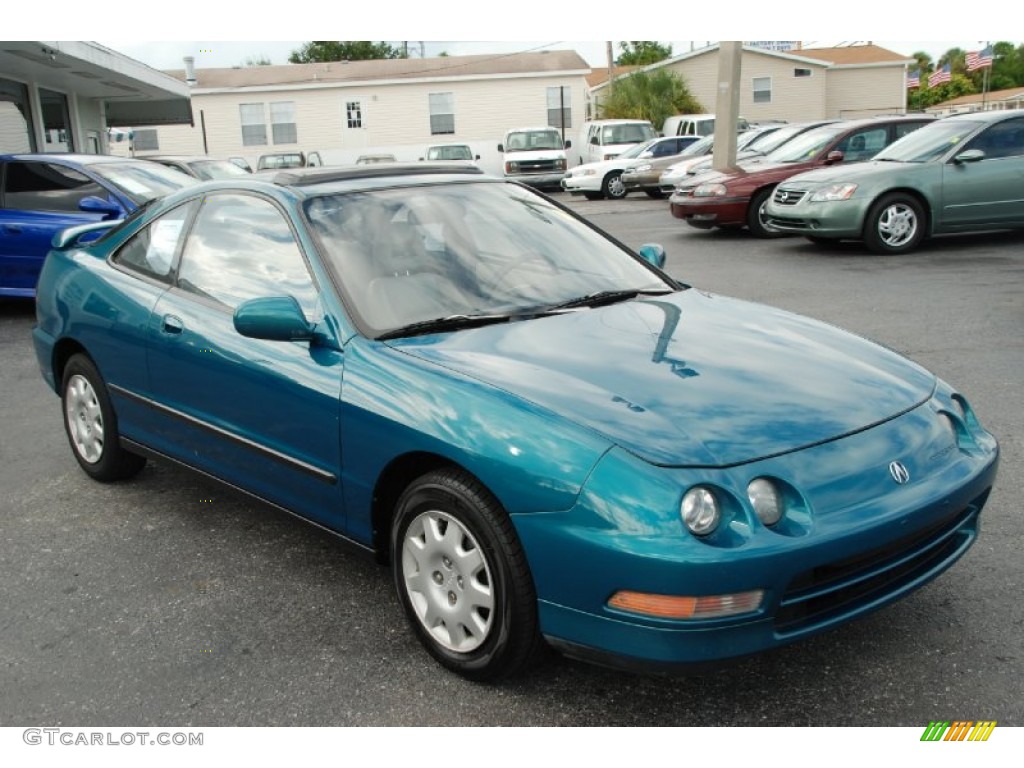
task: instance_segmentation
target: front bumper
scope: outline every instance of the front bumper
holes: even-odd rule
[[[603,184],[603,177],[597,174],[578,176],[565,175],[561,180],[560,185],[562,189],[573,194],[582,194],[586,192],[600,192]]]
[[[766,205],[765,212],[770,227],[784,232],[801,235],[834,238],[860,238],[867,207],[855,198],[841,201],[809,202],[810,193],[806,193],[797,203],[781,204],[773,199]],[[795,193],[789,190],[784,190],[790,193],[790,200]]]
[[[529,186],[538,187],[559,187],[565,174],[564,170],[556,172],[551,172],[524,174],[506,174],[503,178],[520,182]]]
[[[541,630],[551,643],[570,654],[616,666],[667,671],[749,655],[825,631],[898,600],[935,578],[962,556],[977,537],[979,517],[997,475],[998,448],[993,437],[979,427],[971,450],[949,450],[952,439],[937,419],[937,397],[875,428],[828,443],[731,469],[656,469],[620,449],[609,452],[594,470],[575,507],[568,512],[512,515],[528,557],[538,593]],[[620,589],[659,595],[716,595],[762,590],[765,596],[757,611],[726,618],[691,620],[660,619],[613,609],[607,600]],[[697,483],[724,489],[735,502],[731,518],[710,536],[700,540],[684,531],[677,512],[683,492]],[[749,478],[799,478],[805,508],[794,507],[777,526],[767,529],[740,502]],[[912,482],[898,486],[887,474],[896,444]],[[862,469],[851,468],[851,456],[868,462]],[[664,517],[654,510],[672,511]]]
[[[697,228],[707,228],[724,225],[741,225],[746,223],[746,219],[749,197],[694,197],[690,194],[676,191],[670,198],[670,208],[673,216],[680,219]]]

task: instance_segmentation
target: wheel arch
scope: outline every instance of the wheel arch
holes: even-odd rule
[[[59,392],[63,380],[64,370],[69,360],[76,354],[84,354],[95,366],[95,363],[83,345],[77,341],[67,338],[62,338],[54,346],[52,357],[52,366],[55,386]]]
[[[374,486],[371,503],[372,537],[372,544],[377,561],[382,564],[387,564],[390,560],[389,544],[394,517],[394,507],[405,490],[414,480],[431,471],[449,468],[464,472],[486,488],[488,487],[473,473],[457,462],[438,454],[420,451],[407,453],[395,458],[386,465],[379,475]]]

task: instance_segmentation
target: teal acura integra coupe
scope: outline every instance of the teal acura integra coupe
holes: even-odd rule
[[[42,376],[58,396],[72,455],[86,474],[105,483],[139,474],[147,458],[189,466],[334,532],[391,565],[397,596],[417,637],[440,663],[472,679],[493,679],[523,670],[549,645],[578,657],[634,667],[669,669],[762,651],[821,632],[900,599],[952,566],[976,539],[981,512],[997,475],[998,447],[960,391],[894,352],[815,320],[690,288],[663,271],[665,251],[653,245],[631,250],[552,200],[520,184],[486,176],[473,166],[418,163],[286,171],[270,177],[208,182],[158,199],[120,224],[87,224],[101,239],[81,244],[82,228],[59,235],[40,275],[34,341]]]
[[[859,238],[873,252],[884,254],[903,253],[913,250],[927,237],[940,234],[1024,227],[1024,110],[1005,110],[956,115],[929,124],[885,148],[872,161],[851,166],[843,165],[802,173],[778,185],[764,212],[769,227],[777,231],[803,235],[816,242]]]

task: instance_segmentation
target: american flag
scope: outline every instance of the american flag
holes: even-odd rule
[[[934,87],[941,83],[949,82],[951,79],[951,69],[950,64],[947,63],[942,69],[936,71],[929,76],[928,81],[929,87]]]
[[[920,77],[920,69],[916,69],[907,73],[906,86],[908,89],[919,88],[921,84]]]
[[[993,50],[991,46],[988,46],[980,52],[968,52],[966,55],[966,68],[968,72],[993,66]]]

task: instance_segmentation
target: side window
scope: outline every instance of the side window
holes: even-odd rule
[[[844,162],[855,162],[869,159],[879,152],[886,146],[888,133],[885,126],[862,130],[852,134],[838,144],[835,149],[844,152]]]
[[[660,142],[653,147],[652,156],[658,158],[667,156],[674,154],[676,141],[674,140],[667,140],[669,141]]]
[[[177,286],[186,291],[213,299],[233,309],[242,302],[254,298],[287,295],[295,297],[309,320],[314,320],[317,314],[317,291],[287,220],[278,208],[267,200],[247,195],[224,194],[206,197],[184,245],[177,277]]]
[[[980,149],[984,151],[986,158],[1000,158],[1018,156],[1024,156],[1024,119],[1013,119],[1000,122],[988,128],[971,140],[965,149]]]
[[[186,221],[196,203],[187,203],[165,214],[134,235],[112,257],[113,263],[165,282],[169,282],[169,276]]]
[[[80,212],[79,203],[84,197],[91,196],[108,197],[107,192],[102,186],[78,171],[65,166],[49,163],[16,161],[8,163],[5,184],[5,207],[10,209],[64,212]]]
[[[927,124],[924,122],[901,122],[894,125],[894,140],[909,134]]]

